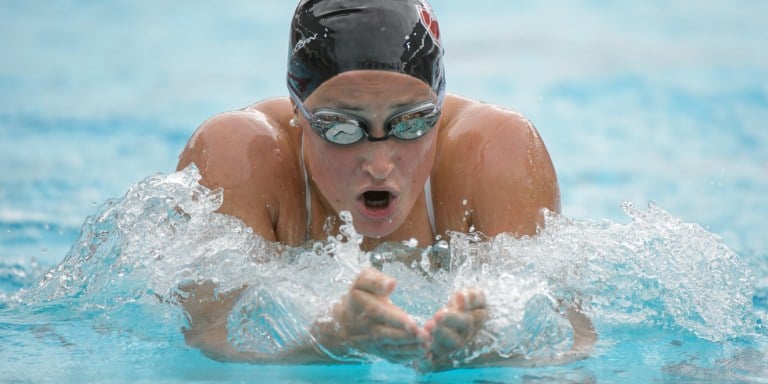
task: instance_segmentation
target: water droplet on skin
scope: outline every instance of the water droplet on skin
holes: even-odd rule
[[[466,206],[468,204],[468,200],[466,199],[465,199],[462,201],[462,205]]]
[[[422,270],[426,272],[429,272],[431,268],[431,263],[429,257],[429,250],[425,250],[425,251],[421,253],[421,258],[420,263],[419,263]]]
[[[275,157],[278,162],[282,162],[283,161],[283,157],[282,153],[279,149],[275,149],[274,148],[273,153]]]

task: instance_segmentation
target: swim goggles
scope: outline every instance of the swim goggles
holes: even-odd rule
[[[401,140],[411,140],[419,138],[425,135],[436,125],[441,113],[441,107],[431,102],[423,102],[408,106],[395,112],[385,123],[386,130],[384,135],[380,137],[370,136],[370,125],[367,120],[356,115],[329,108],[319,108],[312,113],[307,110],[302,103],[294,100],[299,109],[307,120],[314,131],[325,140],[332,143],[342,145],[351,145],[357,143],[366,137],[370,142],[387,140],[391,137]]]

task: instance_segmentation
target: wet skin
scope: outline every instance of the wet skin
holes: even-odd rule
[[[422,138],[407,141],[394,139],[343,146],[331,143],[318,136],[292,102],[284,98],[264,101],[242,110],[221,114],[203,123],[180,156],[179,170],[194,162],[202,173],[202,185],[224,189],[224,203],[218,211],[238,217],[266,240],[297,246],[309,239],[325,240],[327,234],[324,223],[344,210],[352,213],[356,230],[366,237],[361,248],[369,250],[381,244],[415,239],[424,246],[433,243],[434,237],[428,218],[423,184],[430,176],[437,233],[479,231],[491,237],[503,232],[517,236],[534,235],[542,222],[541,208],[560,212],[559,190],[553,166],[539,134],[525,118],[513,111],[447,94],[438,125]],[[445,306],[422,327],[389,300],[397,282],[377,270],[365,270],[332,308],[333,324],[316,324],[312,331],[325,348],[340,356],[351,348],[395,362],[414,362],[417,368],[428,370],[449,368],[451,355],[467,346],[488,317],[483,291],[471,288],[454,293]],[[367,120],[373,137],[384,136],[385,121],[404,106],[437,99],[426,84],[404,74],[379,71],[353,71],[342,73],[320,85],[303,104],[310,111],[329,107]],[[210,320],[225,315],[240,292],[235,292],[216,303],[208,303],[200,310],[205,295],[191,294],[194,303],[183,302],[191,318],[188,342],[224,360],[299,362],[328,361],[328,357],[309,347],[276,357],[241,354],[217,338],[226,337],[226,322]],[[386,204],[370,204],[371,192],[386,196]],[[495,355],[476,360],[485,364],[506,363]],[[305,207],[305,197],[311,201],[311,221]],[[305,183],[302,159],[308,175]],[[588,331],[590,323],[581,322]]]

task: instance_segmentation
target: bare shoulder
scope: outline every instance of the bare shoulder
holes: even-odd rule
[[[239,218],[268,240],[279,240],[281,210],[292,209],[292,201],[287,196],[296,196],[301,189],[300,171],[296,138],[289,132],[287,122],[291,115],[290,103],[285,99],[270,99],[240,110],[221,113],[205,121],[192,136],[179,157],[178,170],[192,163],[197,166],[202,176],[201,183],[208,188],[224,188],[224,202],[219,211]]]
[[[556,176],[549,154],[539,134],[531,122],[520,113],[508,108],[453,96],[446,100],[444,120],[441,124],[439,157],[436,172],[443,183],[451,184],[462,192],[472,227],[489,235],[505,232],[521,235],[533,234],[541,223],[539,211],[544,208],[554,211],[560,210],[559,193]]]

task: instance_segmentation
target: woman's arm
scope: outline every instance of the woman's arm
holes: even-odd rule
[[[189,326],[183,329],[185,340],[189,346],[200,349],[202,353],[210,358],[221,361],[274,363],[318,363],[332,361],[328,356],[318,352],[308,343],[300,348],[284,351],[277,355],[270,355],[241,351],[235,348],[229,343],[227,323],[231,309],[242,293],[247,288],[246,286],[227,292],[215,294],[215,284],[209,282],[199,284],[192,284],[181,287],[184,296],[179,298],[188,320]]]
[[[428,334],[420,328],[412,317],[391,302],[389,298],[395,287],[395,280],[374,269],[369,268],[362,271],[343,298],[332,307],[329,317],[318,313],[318,318],[306,333],[305,343],[291,348],[286,348],[274,354],[266,354],[238,350],[228,340],[229,330],[227,326],[229,314],[246,287],[223,293],[215,293],[215,285],[209,282],[181,287],[180,301],[187,315],[189,327],[183,330],[188,345],[199,349],[206,355],[216,360],[261,363],[297,364],[339,362],[360,362],[368,360],[366,355],[376,356],[392,362],[408,362],[423,356],[428,348]]]
[[[444,133],[436,175],[437,183],[454,183],[458,180],[472,180],[454,188],[442,187],[450,197],[444,202],[446,206],[457,206],[453,200],[462,201],[461,211],[465,212],[469,230],[477,231],[491,237],[505,232],[518,237],[535,235],[544,222],[542,210],[560,213],[560,194],[555,170],[546,147],[533,125],[521,114],[504,108],[463,99],[456,99],[456,110]],[[484,298],[479,290],[467,290],[455,294],[446,306],[426,325],[434,339],[430,358],[423,362],[424,370],[453,368],[452,353],[464,348],[482,327],[488,314]],[[511,365],[535,365],[564,363],[589,356],[597,337],[590,320],[576,307],[567,310],[566,316],[572,327],[574,339],[570,350],[553,360],[502,357],[496,353],[487,353],[472,360],[468,366]],[[462,227],[449,229],[462,231]],[[453,213],[443,211],[443,216]],[[456,305],[463,302],[468,306]],[[448,219],[449,223],[458,221]]]

